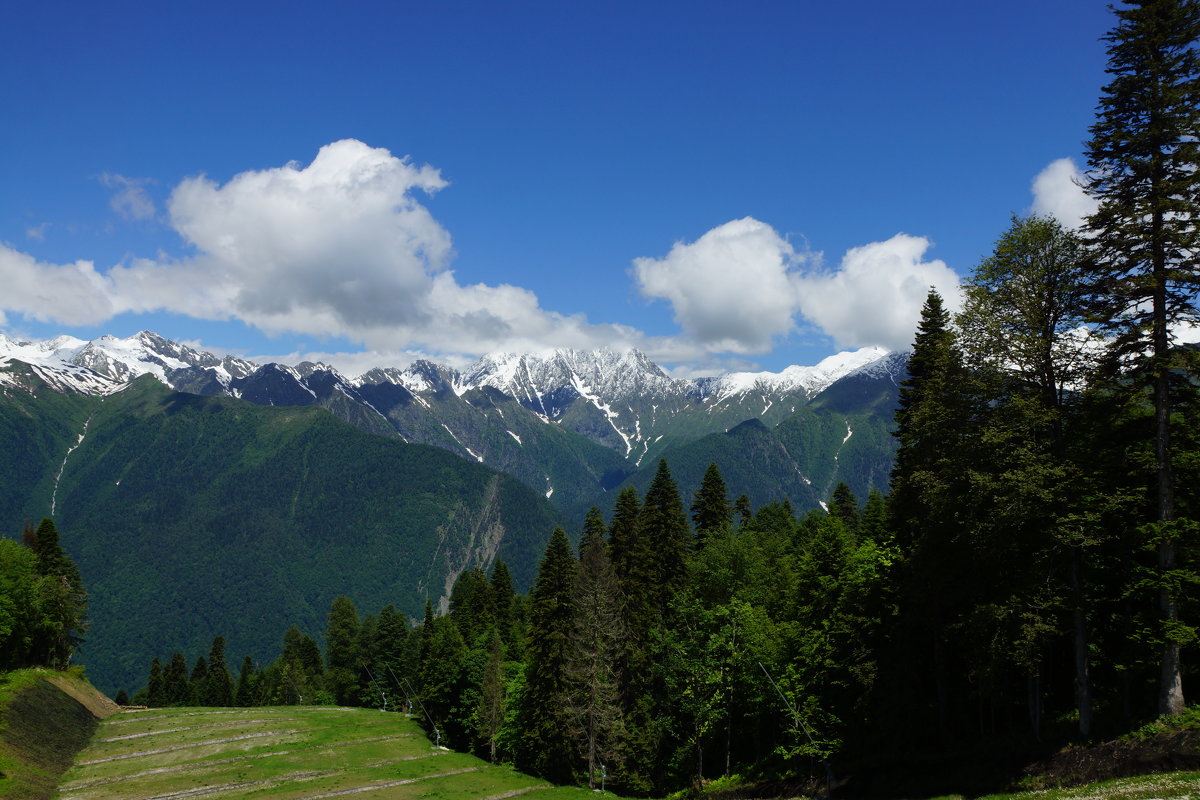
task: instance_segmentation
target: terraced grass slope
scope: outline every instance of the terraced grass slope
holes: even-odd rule
[[[99,720],[117,712],[118,707],[92,687],[79,671],[59,672],[43,669],[26,669],[0,674],[0,798],[7,800],[38,800],[52,796],[59,778],[71,765],[76,754],[87,742]]]
[[[423,798],[427,800],[499,800],[535,792],[537,800],[581,800],[594,794],[584,789],[556,787],[512,770],[434,746],[415,722],[405,715],[362,709],[314,707],[275,707],[247,709],[158,709],[124,712],[103,721],[58,788],[62,800],[181,800],[185,798],[354,798]]]

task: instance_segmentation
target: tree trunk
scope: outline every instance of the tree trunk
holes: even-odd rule
[[[1080,734],[1084,737],[1090,736],[1092,721],[1092,709],[1086,622],[1080,566],[1080,554],[1078,548],[1070,548],[1070,581],[1072,597],[1072,618],[1075,671],[1074,687],[1075,703],[1079,718],[1078,726]]]

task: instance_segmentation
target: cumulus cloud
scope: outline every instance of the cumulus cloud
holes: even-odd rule
[[[153,219],[157,208],[144,187],[151,182],[147,179],[135,179],[112,173],[105,172],[98,178],[105,187],[118,189],[110,199],[110,208],[124,218],[133,221],[141,221]]]
[[[1047,165],[1032,181],[1031,188],[1034,197],[1031,209],[1034,213],[1053,217],[1066,227],[1079,228],[1086,217],[1095,212],[1097,205],[1096,201],[1085,193],[1082,187],[1084,177],[1071,158],[1060,158]]]
[[[447,186],[439,171],[352,139],[323,146],[311,163],[244,172],[221,185],[201,175],[184,180],[170,193],[168,222],[196,252],[182,259],[138,259],[98,274],[94,269],[37,264],[28,256],[22,262],[22,275],[45,272],[56,286],[74,280],[72,296],[92,297],[88,321],[98,322],[120,312],[170,311],[208,319],[238,319],[269,333],[287,332],[345,338],[384,353],[417,346],[443,352],[478,353],[489,349],[542,349],[549,343],[580,348],[632,342],[639,334],[623,326],[589,324],[583,316],[566,316],[542,309],[535,294],[518,286],[459,285],[447,267],[453,255],[450,235],[417,198]],[[106,173],[104,184],[121,188],[113,203],[131,217],[154,213],[152,206],[138,205],[142,182]],[[3,308],[79,324],[82,311],[53,311],[50,292],[41,304],[0,297]],[[19,261],[14,250],[6,257]]]
[[[796,248],[770,225],[748,217],[726,222],[691,242],[676,242],[664,256],[633,259],[630,273],[643,296],[667,301],[682,332],[653,338],[629,326],[592,323],[584,316],[543,309],[534,291],[516,285],[460,284],[449,267],[453,254],[451,237],[421,201],[448,185],[437,170],[353,139],[322,146],[311,163],[244,172],[221,184],[201,175],[182,181],[169,195],[166,219],[191,247],[191,256],[131,260],[99,272],[90,261],[51,265],[0,244],[0,310],[69,325],[98,324],[120,313],[174,312],[206,319],[236,319],[269,333],[294,333],[350,341],[378,355],[436,354],[439,359],[468,359],[488,350],[535,351],[550,348],[638,347],[662,363],[715,366],[721,361],[765,351],[802,325],[820,330],[841,347],[909,347],[927,289],[936,285],[952,308],[958,305],[957,276],[939,260],[924,260],[929,241],[904,234],[848,251],[838,268],[823,269],[819,257]],[[142,183],[110,174],[103,179],[135,199]],[[131,198],[120,207],[134,218],[149,212]],[[341,363],[364,363],[338,353]]]
[[[41,322],[54,322],[67,325],[85,325],[103,322],[119,311],[113,305],[111,281],[95,269],[91,261],[83,261],[62,265],[39,262],[29,255],[0,244],[0,274],[3,278],[4,289],[1,310],[16,312]]]
[[[798,309],[840,347],[853,348],[875,345],[902,351],[911,346],[921,309],[931,287],[937,290],[950,310],[957,311],[961,306],[959,278],[942,260],[925,260],[924,256],[931,244],[928,239],[900,233],[885,241],[872,243],[848,250],[837,270],[815,271],[800,278]]]
[[[664,299],[672,305],[675,320],[690,337],[716,351],[750,353],[768,350],[774,338],[793,330],[798,273],[795,268],[805,260],[773,227],[749,217],[719,225],[691,243],[677,242],[663,259],[635,258],[632,271],[641,293],[648,298]]]
[[[636,258],[633,272],[643,295],[668,300],[686,336],[709,352],[755,353],[771,348],[774,338],[791,332],[801,317],[842,347],[853,348],[876,345],[894,349],[909,348],[928,289],[935,287],[954,311],[960,306],[958,275],[941,260],[925,260],[929,240],[904,234],[849,250],[836,269],[823,269],[816,258],[796,251],[773,227],[749,217],[718,226],[692,243],[677,243],[663,259]]]

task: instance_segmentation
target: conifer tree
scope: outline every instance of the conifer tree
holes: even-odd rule
[[[579,545],[580,559],[589,547],[592,540],[597,540],[604,544],[607,533],[607,529],[600,509],[594,506],[589,509],[585,517]]]
[[[147,705],[153,707],[160,707],[165,705],[164,698],[164,689],[162,669],[159,659],[156,656],[152,661],[148,677],[147,694]]]
[[[832,493],[828,507],[828,512],[830,516],[841,521],[848,532],[857,533],[860,521],[857,499],[847,484],[840,481]]]
[[[210,650],[208,665],[208,687],[206,691],[208,704],[223,707],[233,705],[233,688],[232,679],[225,662],[225,657],[224,653],[225,643],[224,637],[216,636],[213,641]]]
[[[506,564],[498,558],[493,565],[490,581],[491,589],[491,602],[497,630],[505,647],[511,651],[520,649],[522,645],[516,632],[515,606],[516,595],[511,575]]]
[[[741,494],[736,500],[734,506],[734,510],[738,518],[738,525],[744,527],[753,519],[753,510],[750,503],[749,497],[745,494]]]
[[[170,662],[164,671],[164,703],[168,705],[185,705],[189,702],[191,694],[188,675],[188,670],[185,658],[181,652],[175,652]]]
[[[358,705],[359,673],[361,657],[359,650],[359,622],[356,609],[352,601],[343,594],[334,599],[328,618],[326,637],[326,682],[337,703],[343,705]]]
[[[568,663],[571,690],[568,708],[571,730],[586,765],[589,788],[596,788],[597,769],[601,763],[615,766],[621,755],[624,736],[624,718],[620,692],[621,665],[627,643],[621,590],[603,539],[597,535],[587,539],[581,552],[575,588],[575,622]]]
[[[521,697],[519,716],[522,741],[517,763],[519,768],[561,783],[569,782],[574,761],[574,749],[569,736],[568,702],[571,689],[568,672],[573,644],[576,606],[574,597],[576,564],[564,530],[560,527],[552,531],[530,598],[530,626],[527,644],[528,656],[525,687]]]
[[[686,563],[691,550],[691,532],[676,483],[672,477],[665,459],[660,459],[656,474],[647,491],[640,516],[640,526],[653,554],[655,568],[656,606],[659,613],[665,613],[673,596],[686,583]]]
[[[455,582],[452,588],[449,600],[449,613],[452,620],[458,625],[464,640],[469,646],[473,646],[477,637],[487,632],[494,624],[494,607],[492,599],[492,588],[487,576],[482,567],[477,565],[471,569],[464,571]]]
[[[497,739],[504,721],[505,699],[505,685],[503,669],[503,652],[502,639],[494,627],[489,634],[488,649],[488,660],[484,670],[480,691],[480,699],[476,714],[476,737],[487,748],[489,761],[493,763],[497,762]]]
[[[206,706],[211,704],[209,700],[208,668],[205,656],[199,656],[192,670],[189,682],[190,696],[189,700],[192,705],[201,706]]]
[[[707,536],[732,524],[733,510],[729,501],[726,486],[715,462],[709,464],[690,509],[696,532],[696,548],[702,547]]]
[[[251,657],[247,654],[242,662],[235,694],[235,704],[240,707],[246,707],[258,705],[257,698],[255,692],[257,681],[257,672]]]
[[[1157,548],[1160,583],[1159,602],[1163,620],[1159,713],[1178,714],[1184,710],[1181,647],[1195,638],[1194,630],[1180,622],[1178,585],[1187,580],[1176,573],[1181,534],[1190,526],[1177,520],[1172,458],[1172,349],[1174,328],[1200,319],[1195,302],[1200,279],[1200,131],[1200,4],[1192,0],[1138,0],[1115,10],[1119,24],[1106,35],[1110,81],[1103,89],[1088,145],[1088,191],[1100,204],[1086,224],[1094,259],[1089,278],[1093,313],[1112,336],[1112,349],[1152,391],[1155,413],[1156,521],[1146,529]]]

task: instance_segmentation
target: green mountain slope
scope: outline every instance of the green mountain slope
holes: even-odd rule
[[[102,690],[140,685],[151,658],[173,650],[204,653],[215,634],[226,636],[230,654],[274,655],[282,632],[292,623],[319,635],[334,596],[347,593],[365,613],[391,603],[417,617],[426,597],[444,598],[458,572],[498,556],[511,564],[516,583],[527,586],[558,514],[542,497],[514,479],[444,451],[365,433],[315,407],[262,408],[236,399],[177,394],[145,376],[107,399],[12,391],[0,399],[3,421],[31,418],[35,427],[4,424],[0,437],[5,449],[28,445],[31,464],[7,485],[0,521],[6,535],[19,533],[23,519],[48,515],[56,475],[68,447],[87,431],[65,462],[56,496],[58,527],[89,588],[92,626],[80,658]]]
[[[668,449],[663,455],[687,502],[700,484],[708,464],[717,463],[731,499],[745,493],[754,507],[787,498],[797,512],[813,509],[828,499],[837,483],[845,481],[862,501],[872,488],[886,491],[896,445],[891,434],[898,388],[890,377],[876,377],[842,380],[815,397],[809,404],[798,408],[772,429],[752,418],[723,433],[711,434]],[[653,479],[658,462],[647,462],[623,484],[634,485],[642,495]],[[609,491],[592,502],[610,512],[616,492]],[[581,518],[585,508],[571,508],[572,518]]]

